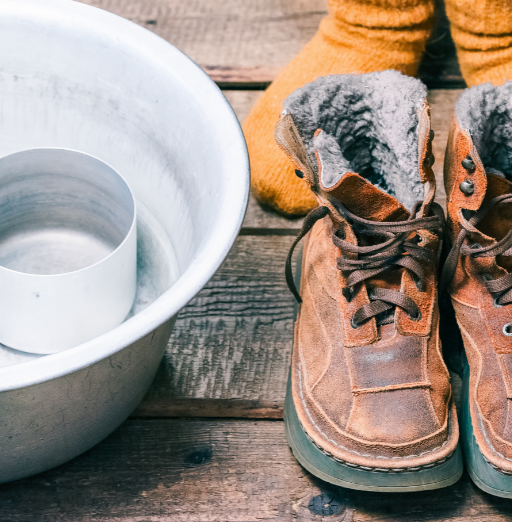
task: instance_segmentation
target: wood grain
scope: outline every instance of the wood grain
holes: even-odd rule
[[[287,375],[293,338],[293,313],[294,300],[286,285],[284,277],[284,263],[294,236],[240,236],[226,260],[211,281],[180,313],[158,374],[147,396],[133,415],[140,416],[161,416],[198,414],[197,403],[191,399],[209,399],[207,403],[200,406],[202,416],[218,416],[281,417]],[[223,414],[221,404],[215,400],[243,400],[235,404],[225,404],[226,409]],[[186,412],[187,405],[193,409]]]
[[[287,446],[282,421],[213,421],[156,419],[129,421],[103,442],[82,456],[53,470],[31,478],[0,486],[0,521],[7,522],[226,522],[256,521],[303,522],[392,522],[503,522],[512,518],[512,502],[482,493],[472,484],[465,474],[456,485],[440,490],[403,494],[368,493],[333,487],[313,477],[298,465]],[[319,515],[312,512],[315,505],[324,509],[326,514]]]
[[[298,53],[317,31],[320,21],[327,13],[325,0],[260,0],[192,0],[185,2],[177,0],[79,0],[84,3],[107,10],[141,25],[167,40],[193,59],[223,88],[265,88],[282,68]],[[419,70],[419,75],[429,86],[440,88],[464,86],[455,54],[455,49],[450,36],[448,22],[443,11],[443,3],[439,2],[437,24]]]
[[[260,0],[256,2],[249,0],[190,0],[186,2],[178,0],[80,0],[85,3],[107,10],[141,25],[162,37],[177,47],[205,69],[214,80],[224,84],[233,83],[239,86],[258,82],[262,88],[271,81],[279,70],[287,64],[314,35],[322,18],[326,13],[326,0]]]

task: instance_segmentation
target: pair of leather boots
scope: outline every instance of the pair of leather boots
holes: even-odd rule
[[[309,213],[291,250],[305,236],[295,278],[292,274],[292,251],[286,265],[287,282],[300,304],[297,312],[294,347],[285,410],[287,439],[299,463],[321,479],[349,488],[373,491],[416,491],[445,487],[457,481],[464,470],[459,438],[469,474],[480,488],[499,497],[512,497],[512,257],[512,81],[497,87],[487,83],[464,91],[458,100],[449,135],[444,171],[448,219],[434,200],[436,185],[431,144],[433,139],[425,87],[419,80],[391,71],[361,75],[343,75],[320,78],[289,95],[275,133],[276,140],[296,165],[296,172],[314,193],[320,205]],[[458,421],[446,362],[463,377],[463,399]]]

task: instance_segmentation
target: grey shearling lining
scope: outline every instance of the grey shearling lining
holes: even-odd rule
[[[495,169],[502,172],[507,179],[512,181],[512,82],[509,81],[498,87],[488,83],[473,87],[463,92],[456,103],[455,112],[460,127],[471,135],[475,147],[486,170]]]
[[[319,135],[313,138],[314,145],[318,152],[322,165],[322,184],[327,188],[334,186],[340,178],[340,172],[344,173],[351,171],[351,166],[349,161],[345,159],[335,138],[325,132],[321,132]]]
[[[304,142],[313,165],[317,164],[314,152],[316,146],[322,162],[322,183],[326,188],[333,187],[346,172],[355,172],[397,199],[409,209],[419,200],[423,199],[424,190],[420,179],[418,156],[418,109],[426,100],[426,87],[417,79],[405,76],[396,71],[389,70],[362,75],[352,74],[322,77],[291,94],[284,102],[284,110],[291,115]],[[314,141],[313,137],[317,128],[323,130]]]

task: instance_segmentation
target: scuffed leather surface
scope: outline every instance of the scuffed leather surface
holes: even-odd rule
[[[512,337],[503,335],[503,326],[512,320],[510,306],[497,307],[483,282],[483,277],[487,274],[496,279],[507,273],[504,267],[510,268],[510,258],[502,257],[497,261],[493,258],[477,258],[468,255],[460,257],[450,291],[470,368],[470,382],[469,386],[471,418],[476,441],[485,458],[500,469],[512,472]],[[446,154],[445,169],[445,184],[448,197],[448,219],[452,242],[460,231],[463,222],[469,230],[465,245],[477,243],[483,246],[491,245],[504,237],[512,225],[512,210],[509,205],[497,207],[487,215],[477,229],[468,226],[461,209],[478,210],[483,202],[512,190],[512,184],[500,176],[486,173],[470,136],[460,128],[458,120],[454,117]],[[467,177],[475,183],[475,193],[469,197],[460,192],[459,185]],[[460,163],[469,153],[476,164],[475,172],[469,174]]]
[[[512,367],[512,354],[500,354],[495,351],[489,338],[485,322],[480,310],[453,301],[458,323],[460,327],[470,368],[470,379],[469,390],[471,418],[475,437],[479,447],[485,458],[498,467],[506,471],[512,471],[512,413],[510,409],[510,399],[512,388],[512,383],[510,371]]]
[[[449,374],[442,359],[438,330],[438,312],[436,301],[433,306],[430,332],[426,335],[402,335],[392,324],[377,328],[374,321],[367,334],[378,332],[372,343],[363,338],[356,344],[347,345],[344,329],[362,301],[349,303],[340,295],[344,277],[336,268],[336,257],[338,253],[331,240],[332,224],[328,217],[315,224],[309,235],[303,258],[301,289],[303,301],[297,318],[292,368],[292,385],[294,404],[303,427],[311,438],[328,453],[345,461],[364,466],[383,468],[396,468],[427,465],[448,456],[455,449],[458,439],[458,430],[455,410],[450,397]]]

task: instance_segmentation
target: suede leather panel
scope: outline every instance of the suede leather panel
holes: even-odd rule
[[[506,391],[506,396],[508,399],[512,399],[512,354],[499,354],[498,359],[501,369],[505,385]],[[512,404],[509,400],[509,405]]]
[[[479,294],[477,282],[470,278],[463,266],[465,259],[460,257],[458,261],[454,277],[450,286],[449,292],[452,298],[465,305],[473,307],[478,307],[478,298]]]
[[[447,225],[453,242],[461,229],[461,205],[472,210],[478,210],[485,196],[487,184],[486,176],[483,181],[478,177],[481,182],[474,194],[470,197],[464,195],[459,188],[460,183],[467,178],[475,182],[477,177],[469,176],[468,171],[462,167],[461,161],[471,152],[472,146],[470,138],[461,129],[457,119],[454,114],[450,127],[444,163],[444,181],[447,198]],[[465,260],[462,256],[458,261],[456,272],[450,287],[450,293],[453,298],[462,303],[472,306],[479,306],[474,281],[468,275],[463,265]]]
[[[429,436],[441,427],[432,408],[429,390],[424,388],[413,388],[411,389],[400,389],[383,392],[362,394],[355,397],[353,409],[348,424],[348,433],[365,440],[379,442],[385,441],[389,444],[400,444],[420,439]]]
[[[430,130],[430,108],[425,101],[417,111],[418,117],[418,145],[419,149],[418,153],[419,171],[421,181],[425,184],[425,196],[423,204],[422,211],[434,200],[436,184],[435,179],[435,175],[432,168],[426,160],[428,156],[432,155],[432,141],[428,139]]]
[[[307,266],[311,265],[315,267],[315,272],[319,283],[327,294],[337,302],[339,320],[345,345],[350,346],[362,344],[370,344],[377,339],[377,330],[375,320],[370,321],[356,329],[351,326],[351,318],[358,309],[365,304],[369,303],[366,286],[360,284],[352,300],[348,302],[342,294],[342,289],[346,284],[346,278],[336,267],[336,259],[342,254],[332,243],[333,224],[331,218],[327,217],[315,224],[311,231],[307,249],[304,250],[308,259]],[[355,243],[356,239],[349,225],[345,221],[342,225],[346,233],[346,240]],[[327,322],[331,319],[326,316],[323,321]],[[305,267],[305,275],[309,273]]]
[[[377,340],[377,331],[376,322],[374,318],[357,328],[352,327],[351,320],[356,311],[365,304],[369,303],[366,285],[362,284],[358,285],[355,294],[349,302],[342,294],[342,290],[346,285],[346,278],[344,274],[336,269],[336,259],[342,255],[340,250],[332,243],[333,226],[332,221],[327,217],[322,221],[324,226],[323,231],[318,235],[322,237],[321,242],[316,240],[319,255],[332,261],[336,273],[335,284],[330,288],[335,291],[335,298],[337,301],[339,309],[340,320],[342,327],[343,341],[345,346],[355,346],[371,344]],[[345,222],[344,230],[346,235],[345,240],[357,245],[357,240],[350,226]]]
[[[447,198],[447,206],[449,217],[452,219],[459,214],[460,209],[478,210],[483,202],[487,186],[487,178],[484,168],[476,150],[474,149],[472,141],[466,131],[462,130],[455,116],[454,117],[448,140],[448,144],[445,162],[445,183]],[[462,182],[467,179],[473,181],[475,189],[473,195],[467,195],[462,192],[459,187]],[[475,163],[476,167],[473,171],[469,171],[464,168],[461,163],[469,154]]]
[[[480,295],[480,310],[482,315],[489,340],[494,350],[498,354],[503,354],[512,353],[512,337],[503,335],[503,326],[511,322],[510,306],[499,307],[495,307],[493,297],[483,288]]]
[[[411,298],[418,306],[421,312],[421,316],[419,320],[414,320],[406,313],[398,307],[395,314],[396,329],[403,335],[418,336],[426,336],[430,335],[432,324],[432,317],[437,298],[436,269],[436,264],[423,261],[419,261],[424,271],[426,284],[423,292],[419,290],[413,278],[409,272],[404,271],[402,278],[401,291]],[[438,259],[439,239],[427,231],[422,230],[417,232],[421,239],[419,245],[431,251],[434,259]]]
[[[286,114],[281,117],[276,125],[274,132],[275,139],[278,145],[292,161],[297,169],[301,171],[305,174],[304,179],[307,184],[310,188],[315,187],[317,179],[314,167],[311,163],[306,149],[303,144],[299,133],[291,114]]]
[[[409,339],[396,333],[393,339],[368,346],[353,347],[347,350],[347,355],[354,391],[396,385],[422,382],[426,381],[425,369],[426,353],[426,343],[424,339],[418,338]]]
[[[483,276],[487,274],[496,279],[508,273],[503,269],[512,267],[509,259],[478,258],[467,255],[459,259],[455,276],[450,289],[458,323],[460,327],[470,368],[470,383],[469,392],[471,417],[475,438],[485,458],[500,469],[512,472],[512,409],[511,405],[512,389],[512,338],[503,334],[503,326],[510,321],[510,306],[496,307],[483,282]],[[512,209],[505,205],[493,209],[478,226],[478,230],[469,226],[461,212],[463,208],[478,210],[483,202],[499,195],[511,192],[512,184],[498,175],[485,172],[482,163],[469,135],[462,130],[454,117],[448,145],[445,164],[445,183],[448,196],[448,221],[453,241],[461,229],[462,222],[469,231],[465,245],[477,243],[483,246],[491,245],[508,233],[512,224]],[[463,196],[458,185],[467,178],[474,182],[475,190],[473,196]],[[474,172],[462,168],[461,161],[469,153],[477,166]]]
[[[336,342],[336,330],[340,328],[336,320],[336,313],[333,317],[329,312],[333,309],[337,311],[336,302],[332,300],[318,283],[311,265],[308,268],[311,273],[307,279],[307,283],[303,285],[302,294],[304,305],[301,310],[301,321],[304,327],[299,331],[301,361],[304,372],[305,385],[312,388],[329,366],[333,349],[332,342]],[[322,315],[331,315],[333,321],[327,323],[322,320]]]
[[[478,319],[479,311],[454,302],[458,321],[461,331],[470,368],[470,374],[469,393],[471,418],[475,439],[481,451],[487,460],[496,466],[508,472],[512,472],[512,448],[511,439],[506,436],[510,433],[509,401],[507,397],[507,389],[498,359],[487,338],[485,330],[477,328],[481,321],[474,326],[474,321]]]
[[[500,240],[507,234],[512,227],[512,207],[509,203],[494,208],[486,215],[478,227],[486,236]],[[512,182],[496,174],[488,173],[487,175],[488,183],[485,201],[500,195],[507,194],[512,192]],[[508,256],[499,256],[496,263],[508,271],[512,271],[512,257]]]
[[[481,293],[489,294],[483,284],[482,279],[487,273],[494,278],[498,278],[502,276],[506,273],[502,268],[498,266],[493,258],[487,257],[481,257],[477,258],[468,256],[460,256],[454,278],[450,287],[450,295],[459,302],[474,307],[481,307]],[[487,246],[493,244],[494,240],[476,229],[472,229],[467,225],[470,230],[464,243],[465,246],[478,243],[483,246]]]
[[[506,425],[504,430],[503,437],[502,438],[506,441],[512,441],[512,401],[508,399],[507,418]]]
[[[495,305],[493,298],[484,285],[483,280],[484,275],[488,274],[495,279],[506,275],[506,271],[497,265],[494,258],[474,258],[470,256],[464,256],[461,264],[462,268],[467,274],[472,284],[470,285],[471,294],[469,297],[472,305],[479,309],[483,320],[482,328],[485,328],[489,341],[492,345],[496,353],[512,353],[512,337],[508,337],[503,334],[503,326],[510,321],[510,311],[508,307],[500,307]],[[471,243],[476,241],[485,246],[494,242],[494,241],[480,233],[474,233],[470,239]],[[460,302],[456,294],[455,299]]]
[[[304,245],[303,263],[304,269],[303,275],[301,281],[301,285],[307,284],[307,279],[311,273],[310,269],[313,269],[323,290],[336,302],[338,296],[337,291],[338,281],[340,274],[336,267],[336,250],[332,242],[331,234],[332,226],[328,216],[315,224],[310,232],[306,237]]]
[[[448,411],[447,405],[451,399],[450,374],[442,356],[441,343],[439,335],[439,312],[437,302],[434,308],[432,322],[432,333],[427,345],[427,355],[425,364],[426,370],[426,380],[430,382],[431,386],[429,390],[433,408],[441,425],[444,425]]]
[[[391,196],[380,190],[365,179],[357,174],[353,173],[345,173],[335,185],[329,188],[321,187],[329,194],[343,203],[349,211],[363,218],[374,221],[390,221],[405,220],[409,215],[407,209]]]
[[[294,349],[292,364],[292,393],[295,407],[301,424],[310,437],[327,452],[335,457],[358,465],[385,468],[397,468],[427,465],[448,456],[454,451],[458,441],[458,431],[457,418],[454,404],[450,402],[449,408],[450,414],[441,428],[428,436],[402,444],[371,442],[361,439],[349,434],[331,419],[314,398],[307,394],[302,385],[301,366],[298,360],[297,350]],[[299,323],[297,329],[301,328]]]
[[[506,272],[497,265],[493,258],[473,258],[469,256],[461,256],[458,261],[457,269],[450,288],[452,298],[463,304],[475,307],[483,306],[481,299],[482,291],[487,295],[487,291],[482,284],[482,276],[487,273],[496,278],[503,276]],[[471,244],[478,243],[483,246],[492,245],[495,241],[492,235],[488,235],[487,232],[492,232],[492,226],[486,218],[483,223],[483,227],[479,226],[479,230],[472,227],[464,219],[461,213],[461,207],[457,204],[448,202],[448,224],[453,241],[461,229],[461,223],[464,222],[466,227],[469,231],[465,244]],[[471,178],[474,182],[483,185],[486,191],[482,201],[492,198],[506,191],[507,185],[502,182],[500,177],[492,174],[486,175],[482,167],[477,167],[474,174]],[[459,169],[453,159],[460,157],[449,149],[455,142],[449,142],[445,164],[445,182],[447,190],[453,184],[451,188],[454,192],[460,191],[457,184],[458,180],[456,175],[449,171],[449,166]],[[476,151],[472,149],[472,157],[478,160]],[[496,214],[495,210],[490,214]],[[447,181],[449,177],[452,181]]]
[[[475,437],[480,449],[486,458],[501,469],[512,471],[512,457],[512,443],[511,434],[510,401],[507,397],[510,384],[508,377],[504,372],[501,356],[494,351],[482,323],[484,323],[479,311],[454,302],[458,320],[463,336],[464,344],[470,367],[470,408]]]
[[[434,311],[433,337],[401,336],[391,324],[378,328],[385,339],[366,345],[347,346],[345,337],[336,333],[343,320],[343,313],[336,314],[332,302],[338,299],[338,310],[345,306],[346,301],[340,294],[341,273],[335,269],[336,249],[331,245],[332,224],[328,217],[314,225],[309,235],[303,259],[301,290],[304,299],[296,325],[295,341],[292,366],[292,388],[294,404],[303,427],[311,438],[321,447],[338,458],[364,466],[396,468],[429,464],[447,456],[454,450],[458,440],[455,409],[451,403],[448,375],[440,356],[437,328],[437,307]],[[318,337],[330,345],[327,349],[311,339],[305,330],[321,332]],[[318,361],[303,356],[307,351],[318,352]],[[375,387],[372,391],[356,389],[362,386]],[[378,391],[383,386],[396,387],[390,390]],[[434,381],[439,389],[432,389]]]
[[[303,262],[301,289],[303,300],[297,319],[292,364],[292,396],[299,420],[308,436],[328,454],[354,464],[378,468],[382,470],[429,465],[452,454],[459,440],[455,408],[450,397],[449,376],[441,356],[439,343],[435,267],[426,265],[427,291],[417,297],[415,281],[402,275],[405,270],[396,270],[371,279],[367,284],[398,289],[402,287],[422,306],[422,319],[413,325],[408,325],[406,317],[400,322],[405,336],[392,323],[378,327],[374,318],[357,328],[352,328],[349,321],[358,309],[369,302],[365,284],[359,284],[355,295],[349,302],[341,293],[346,284],[345,275],[336,269],[336,258],[342,254],[332,243],[333,231],[344,232],[345,241],[357,244],[357,239],[351,227],[343,218],[328,217],[315,224],[308,237]],[[321,201],[340,202],[360,217],[377,221],[394,221],[407,218],[408,213],[404,206],[350,170],[346,170],[331,188],[319,185],[316,192]],[[435,180],[432,170],[425,161],[430,154],[428,106],[424,104],[418,109],[419,169],[421,181],[427,185],[423,209],[426,210],[435,193]],[[330,174],[336,171],[327,141],[324,151]],[[432,236],[422,232],[425,241],[437,252],[438,245]],[[322,163],[317,150],[318,180],[322,179]],[[318,130],[315,134],[319,143],[321,136]]]
[[[485,321],[478,309],[467,307],[456,302],[454,306],[459,324],[465,331],[467,336],[471,338],[473,344],[477,347],[479,364],[477,370],[479,377],[476,383],[477,388],[476,397],[477,401],[480,405],[483,416],[492,423],[498,433],[502,433],[505,425],[507,412],[506,403],[507,391],[498,356],[494,351],[490,342],[485,326]]]
[[[311,393],[313,400],[320,405],[328,418],[332,419],[333,424],[340,427],[340,429],[345,430],[353,404],[353,396],[350,375],[345,353],[343,346],[340,346],[333,352],[330,366],[322,378],[315,386]]]

